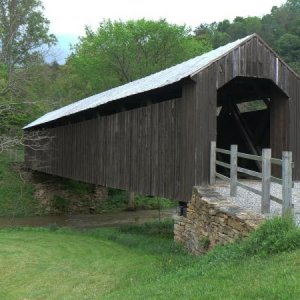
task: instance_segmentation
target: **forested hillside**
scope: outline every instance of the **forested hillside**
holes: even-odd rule
[[[205,24],[201,24],[196,28],[195,33],[196,38],[203,39],[210,42],[213,48],[216,48],[227,43],[243,37],[253,33],[257,33],[275,50],[279,53],[284,60],[288,63],[299,73],[300,71],[300,0],[288,0],[285,4],[279,7],[273,7],[270,13],[263,16],[262,18],[254,16],[243,18],[238,16],[231,22],[226,19],[218,23]]]
[[[45,18],[41,1],[37,0],[24,0],[18,1],[6,0],[0,2],[0,111],[1,115],[0,124],[0,151],[20,143],[21,127],[46,112],[82,98],[142,77],[203,53],[234,40],[255,32],[262,36],[296,71],[300,72],[300,0],[289,0],[282,6],[272,8],[271,12],[261,17],[252,16],[245,18],[237,16],[232,22],[228,20],[210,24],[200,24],[193,32],[189,27],[170,24],[164,20],[155,21],[141,20],[124,22],[103,20],[95,31],[86,26],[85,35],[80,38],[79,43],[72,46],[72,53],[66,61],[65,65],[58,65],[55,61],[49,65],[44,61],[48,51],[56,42],[56,37],[49,32],[49,21]]]

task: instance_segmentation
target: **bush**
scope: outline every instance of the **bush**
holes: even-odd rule
[[[68,209],[70,204],[70,200],[57,195],[54,195],[52,201],[53,207],[63,213],[66,212],[67,212]]]
[[[210,239],[208,237],[204,237],[199,241],[199,245],[205,250],[208,250],[210,245]]]
[[[113,211],[122,210],[128,208],[128,193],[127,191],[109,188],[108,191],[108,201],[101,204],[100,210],[103,212],[109,212]],[[164,209],[174,207],[176,202],[168,199],[141,195],[136,193],[135,198],[135,205],[136,209],[154,210],[155,209]]]
[[[136,202],[136,206],[140,209],[163,209],[170,208],[175,206],[175,201],[174,201],[164,198],[153,197],[149,196],[137,195],[135,199]]]
[[[108,199],[102,203],[99,204],[99,210],[102,212],[112,212],[121,210],[125,209],[127,205],[128,199],[126,192],[126,191],[116,189],[108,188]]]
[[[75,195],[83,197],[84,196],[87,194],[89,194],[93,193],[94,186],[91,184],[86,183],[70,179],[64,178],[60,178],[60,182],[63,186],[65,188],[71,192]]]
[[[267,221],[257,230],[250,235],[250,237],[243,242],[243,252],[247,255],[257,255],[255,254],[264,255],[273,254],[288,251],[292,251],[300,248],[300,230],[295,224],[291,217],[285,218],[281,218],[277,217]]]

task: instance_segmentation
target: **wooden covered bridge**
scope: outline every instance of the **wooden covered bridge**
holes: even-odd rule
[[[193,186],[206,184],[209,180],[210,141],[216,140],[218,147],[229,148],[229,144],[238,144],[241,151],[252,154],[260,154],[262,147],[271,147],[275,157],[281,155],[282,150],[292,150],[295,163],[294,180],[300,180],[300,138],[298,134],[300,127],[300,79],[259,36],[253,34],[183,63],[146,77],[82,100],[48,113],[25,127],[25,134],[28,138],[25,157],[27,165],[30,169],[99,185],[132,191],[148,195],[159,196],[181,201],[189,201]]]

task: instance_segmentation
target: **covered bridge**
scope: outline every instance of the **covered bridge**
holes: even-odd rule
[[[208,183],[209,177],[210,142],[216,140],[219,147],[228,148],[230,144],[238,144],[241,151],[258,155],[263,147],[271,147],[275,157],[281,155],[281,150],[292,150],[295,163],[293,179],[300,180],[300,139],[297,133],[300,128],[300,79],[258,35],[254,34],[187,61],[154,74],[82,100],[48,113],[25,127],[25,134],[28,138],[25,156],[27,167],[33,170],[104,186],[132,191],[148,195],[159,196],[181,201],[189,201],[193,185],[202,185]]]

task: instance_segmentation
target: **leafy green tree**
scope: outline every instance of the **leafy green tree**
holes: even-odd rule
[[[142,19],[135,21],[113,21],[107,20],[101,23],[99,28],[94,31],[87,27],[86,34],[74,48],[74,54],[71,55],[67,63],[68,69],[73,82],[77,82],[78,87],[77,91],[82,90],[84,93],[77,93],[80,98],[142,77],[163,69],[210,50],[210,45],[207,41],[203,40],[194,39],[191,34],[190,29],[184,26],[173,25],[168,23],[165,20],[153,21]]]
[[[10,145],[14,145],[17,140],[16,135],[20,135],[20,128],[34,116],[40,112],[40,107],[37,103],[37,87],[41,82],[42,75],[46,73],[42,69],[45,65],[43,58],[43,51],[49,46],[55,44],[56,40],[54,35],[49,34],[49,22],[43,14],[43,7],[40,0],[0,0],[0,111],[1,115],[0,124],[0,148],[6,148]]]
[[[231,22],[224,20],[218,23],[205,24],[201,24],[195,29],[195,34],[198,38],[205,37],[209,39],[214,48],[216,48],[227,43],[246,36],[253,33],[257,33],[281,55],[285,61],[291,65],[296,71],[300,72],[299,46],[300,30],[300,0],[286,0],[288,1],[279,7],[274,6],[269,14],[264,15],[262,18],[258,17],[237,17]]]
[[[286,33],[280,37],[277,43],[278,50],[285,58],[290,64],[292,66],[297,69],[300,67],[300,36],[288,33]]]
[[[288,0],[286,3],[279,7],[273,7],[270,14],[268,14],[262,18],[263,33],[262,35],[271,46],[282,56],[284,60],[292,66],[296,71],[300,72],[300,55],[300,9],[300,0]]]
[[[262,31],[261,19],[257,17],[250,17],[244,18],[240,17],[236,17],[232,23],[226,19],[218,23],[215,22],[210,24],[200,24],[195,30],[195,35],[199,37],[205,35],[209,40],[214,48],[221,46],[230,42],[246,36],[255,32],[260,34]]]
[[[227,33],[224,31],[228,29],[227,28],[228,23],[226,22],[229,22],[229,27],[231,23],[227,20],[223,20],[225,21],[218,23],[214,22],[210,24],[200,24],[194,31],[196,38],[208,41],[212,46],[214,48],[224,45],[231,41],[231,36]]]
[[[1,83],[1,88],[0,95],[4,95],[10,91],[17,92],[19,82],[24,79],[23,72],[19,72],[19,69],[24,68],[40,57],[43,44],[44,45],[52,45],[56,42],[56,38],[52,35],[48,33],[49,29],[49,22],[43,14],[43,7],[40,0],[0,0],[0,56],[1,74],[4,79]]]

